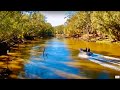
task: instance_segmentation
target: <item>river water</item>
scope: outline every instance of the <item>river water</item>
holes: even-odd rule
[[[97,53],[101,55],[112,56],[110,57],[115,57],[119,58],[120,54],[119,52],[120,48],[120,46],[115,44],[97,44],[94,42],[87,42],[74,39],[61,39],[54,38],[50,39],[45,39],[37,41],[29,42],[24,43],[26,44],[22,44],[13,48],[12,49],[10,52],[11,57],[15,59],[8,63],[9,70],[10,69],[12,72],[7,77],[18,79],[114,79],[116,75],[120,75],[120,71],[118,71],[108,67],[105,67],[88,59],[85,59],[78,57],[79,52],[79,48],[83,48],[88,47],[95,53]],[[118,68],[120,68],[119,65]]]

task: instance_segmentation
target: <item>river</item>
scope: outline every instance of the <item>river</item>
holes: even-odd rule
[[[13,60],[8,62],[10,63],[7,63],[8,68],[11,70],[11,73],[5,77],[5,76],[0,78],[4,78],[23,79],[114,79],[116,75],[120,75],[120,71],[118,71],[108,67],[105,67],[88,59],[83,59],[79,57],[78,56],[79,52],[79,48],[83,48],[87,47],[91,48],[91,51],[98,54],[103,55],[120,58],[120,52],[119,54],[120,49],[120,46],[116,44],[101,44],[93,42],[89,42],[81,41],[77,39],[61,39],[53,38],[51,39],[42,39],[40,40],[27,42],[18,46],[13,47],[9,54],[12,59]],[[6,63],[0,62],[1,68],[6,65]],[[120,68],[119,65],[118,68]]]

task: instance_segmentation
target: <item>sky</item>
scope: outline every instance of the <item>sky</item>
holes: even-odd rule
[[[47,22],[51,23],[52,26],[55,26],[60,25],[65,23],[66,19],[65,16],[66,18],[65,12],[67,11],[40,11],[41,13],[47,17]],[[65,19],[64,20],[64,18],[65,18]]]

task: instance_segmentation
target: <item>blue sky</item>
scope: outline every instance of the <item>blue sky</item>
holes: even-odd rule
[[[65,13],[67,12],[65,11],[40,11],[41,13],[47,17],[47,22],[51,23],[52,26],[55,26],[60,25],[65,23],[66,19],[63,19],[66,17]]]

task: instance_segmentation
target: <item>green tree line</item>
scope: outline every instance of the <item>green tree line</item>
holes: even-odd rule
[[[46,22],[45,17],[45,16],[41,14],[42,13],[35,11],[37,12],[28,13],[30,12],[14,11],[0,11],[0,42],[6,41],[7,42],[11,40],[22,39],[32,36],[30,37],[37,37],[52,36],[53,34],[53,28],[51,24]]]
[[[28,39],[30,40],[36,38],[45,37],[49,37],[54,35],[54,29],[51,24],[46,22],[46,17],[38,11],[32,12],[34,11],[29,12],[31,11],[0,11],[0,48],[1,46],[0,51],[1,52],[5,50],[1,49],[2,48],[4,47],[5,48],[4,46],[9,47],[14,44],[23,42],[23,40]]]
[[[105,38],[109,38],[110,40],[119,41],[120,41],[120,12],[118,11],[75,11],[77,12],[72,15],[72,16],[68,18],[64,26],[64,29],[62,29],[65,35],[69,36],[70,37],[81,37],[81,36],[86,34],[88,35],[90,34],[94,37],[92,38],[96,38],[98,36],[104,39]],[[70,16],[69,14],[68,16]]]

